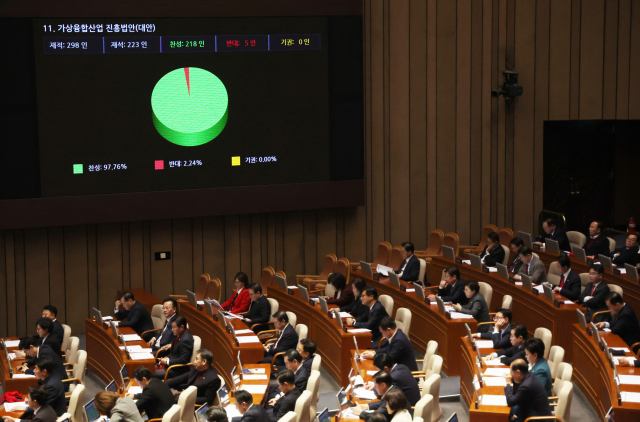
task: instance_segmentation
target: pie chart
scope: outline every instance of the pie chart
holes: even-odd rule
[[[192,67],[186,67],[173,70],[166,74],[156,83],[151,96],[153,123],[159,134],[168,141],[181,146],[197,146],[205,144],[216,138],[222,131],[226,125],[228,114],[228,93],[222,81],[212,73],[204,69]]]

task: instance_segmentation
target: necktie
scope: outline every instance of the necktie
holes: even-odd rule
[[[595,283],[592,288],[591,296],[593,296],[596,286]]]
[[[529,275],[529,264],[527,264],[526,271],[526,275]]]
[[[230,307],[230,311],[232,310],[235,302],[238,296],[238,291],[236,290],[235,294],[232,300]]]
[[[515,268],[515,267],[520,261],[520,259],[518,255],[514,260],[510,268],[509,267],[509,272],[514,272]]]
[[[408,260],[404,260],[402,265],[400,269],[400,271],[401,273],[406,265],[407,261]]]
[[[564,273],[561,277],[560,288],[563,288],[565,280],[565,278]]]
[[[284,329],[282,331],[281,330],[277,339],[272,348],[273,349],[275,349],[283,333]]]

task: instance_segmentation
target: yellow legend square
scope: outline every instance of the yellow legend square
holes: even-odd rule
[[[232,158],[232,166],[239,166],[241,163],[241,157],[239,156],[235,156],[233,157]]]

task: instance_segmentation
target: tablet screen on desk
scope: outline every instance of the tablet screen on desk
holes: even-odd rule
[[[325,409],[321,411],[319,416],[318,417],[319,422],[330,422],[331,418],[329,416],[328,406]]]
[[[207,418],[206,417],[206,412],[208,408],[208,404],[204,404],[195,410],[195,414],[196,420],[198,422],[206,422]]]
[[[93,422],[99,419],[100,419],[100,415],[96,408],[95,407],[95,399],[93,399],[84,406],[84,407],[88,422]]]
[[[447,422],[458,422],[457,414],[455,413],[453,413],[449,419],[448,418]]]
[[[106,386],[105,390],[108,391],[113,392],[117,392],[118,387],[117,386],[114,379]]]

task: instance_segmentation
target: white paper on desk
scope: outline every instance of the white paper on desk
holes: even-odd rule
[[[6,402],[4,404],[4,410],[7,412],[23,411],[26,410],[26,406],[27,407],[25,402],[16,402],[12,403]]]
[[[255,335],[253,336],[243,336],[237,337],[238,341],[240,344],[249,343],[260,343],[260,339],[256,336]]]
[[[476,344],[478,348],[482,349],[485,348],[489,348],[493,349],[493,341],[491,340],[476,340]]]
[[[533,287],[533,289],[538,291],[540,294],[544,294],[544,287],[541,285]]]
[[[622,360],[626,360],[631,366],[634,366],[634,363],[636,359],[632,357],[612,357],[612,359],[615,365],[620,365],[620,361]]]
[[[434,302],[430,302],[430,306],[431,305],[434,306],[432,305],[437,305],[437,301],[432,301]]]
[[[268,379],[267,375],[243,375],[243,380],[266,380]]]
[[[489,361],[485,361],[485,364],[488,366],[499,366],[503,365],[499,357],[495,359]]]
[[[141,337],[136,334],[128,334],[122,336],[124,340],[128,342],[133,341],[140,341],[142,340]]]
[[[611,332],[611,329],[609,328],[603,328],[602,331],[607,332]]]
[[[346,312],[341,312],[339,313],[341,318],[352,318],[352,315],[350,313]],[[331,317],[334,318],[335,318],[335,313],[333,312],[331,312]]]
[[[298,286],[293,286],[294,285],[290,286],[287,286],[288,289],[298,289]]]
[[[130,386],[127,391],[127,393],[133,394],[135,394],[133,395],[142,393],[143,390],[142,387],[136,386]]]
[[[415,292],[415,289],[406,289],[406,293],[410,293]]]
[[[265,372],[265,368],[245,368],[242,370],[246,373],[253,374],[264,374]]]
[[[242,384],[239,389],[244,390],[251,394],[265,394],[268,384],[258,385],[246,384],[248,385]]]
[[[341,413],[341,418],[344,419],[359,419],[359,416],[354,414],[351,407],[344,409]]]
[[[565,300],[560,302],[562,302],[562,303],[570,305],[575,303],[574,302],[570,300]]]
[[[620,384],[635,385],[640,385],[640,376],[636,375],[619,375],[620,383]]]
[[[227,414],[227,415],[230,419],[234,417],[241,417],[242,415],[237,409],[235,405],[229,405],[224,408]]]
[[[609,347],[610,349],[618,351],[622,351],[626,353],[630,352],[630,350],[628,348],[624,347]]]
[[[507,386],[506,379],[502,377],[485,377],[487,378],[483,378],[483,382],[484,386],[491,387],[503,387]]]
[[[507,403],[506,396],[500,395],[483,395],[482,398],[482,405],[503,406],[507,406]]]
[[[319,303],[319,298],[309,298],[312,300],[317,303]]]
[[[142,346],[138,345],[133,345],[131,346],[127,346],[127,351],[132,352],[142,351]],[[125,346],[120,346],[120,350],[124,350]]]
[[[231,319],[244,319],[244,317],[240,316],[230,313],[224,313],[225,317]]]
[[[472,315],[456,312],[450,312],[451,319],[473,319],[473,317]]]
[[[620,274],[626,274],[626,269],[621,268],[617,269],[619,270]]]
[[[355,396],[358,398],[366,400],[374,400],[377,398],[373,390],[367,390],[364,388],[355,388],[354,391]]]
[[[9,359],[12,360],[16,359],[16,354],[14,353],[9,353]]]
[[[490,273],[492,272],[496,272],[498,271],[497,267],[488,267],[488,269]]]
[[[621,392],[621,400],[624,402],[629,402],[640,403],[640,393],[634,392]]]
[[[36,376],[35,375],[19,374],[15,374],[14,373],[13,378],[36,378]]]
[[[130,352],[129,357],[133,360],[154,360],[155,358],[153,354],[151,353],[140,353]]]
[[[485,376],[491,376],[502,377],[506,375],[510,374],[510,368],[506,367],[507,368],[489,368],[482,374]]]
[[[600,265],[600,261],[594,261],[593,260],[592,265]]]
[[[520,286],[524,285],[523,284],[523,282],[516,281],[515,284],[515,285]]]
[[[393,268],[378,264],[376,268],[376,271],[381,274],[387,277],[389,272],[393,272]]]
[[[121,321],[118,321],[108,320],[117,327],[119,326],[120,322]]]
[[[371,330],[363,328],[357,328],[353,329],[349,329],[348,332],[351,333],[360,333],[371,332]]]
[[[372,376],[376,374],[381,371],[373,370],[367,370],[366,373],[368,376]]]
[[[235,330],[235,334],[237,335],[242,334],[254,334],[254,332],[252,330],[248,329],[243,329],[241,330]]]
[[[450,312],[455,312],[455,308],[453,306],[449,305],[445,305],[445,311]]]
[[[462,260],[462,263],[469,265],[471,265],[471,261],[469,260]]]
[[[104,316],[102,317],[103,321],[109,321],[113,320],[113,316]],[[120,321],[115,321],[118,322]]]
[[[203,307],[204,303],[204,300],[199,300],[198,302],[197,300],[197,305],[202,305]]]
[[[354,386],[361,386],[365,384],[363,378],[359,375],[356,376],[351,378],[352,381]]]
[[[20,340],[5,340],[5,344],[7,348],[16,347],[18,347],[20,342]]]

